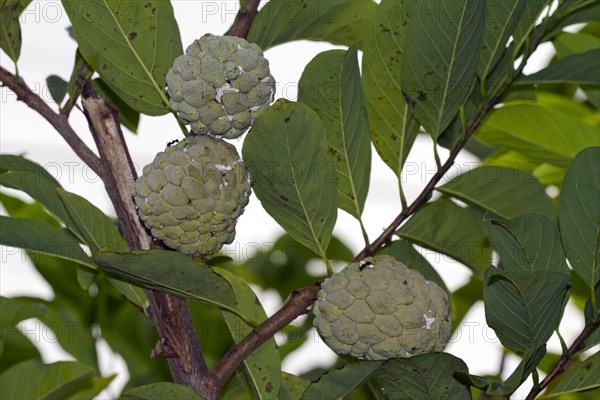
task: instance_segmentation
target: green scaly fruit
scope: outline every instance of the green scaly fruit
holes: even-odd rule
[[[237,37],[206,34],[194,42],[186,49],[186,53],[176,58],[166,77],[171,108],[178,113],[184,122],[191,125],[192,132],[198,135],[208,135],[232,139],[240,136],[250,127],[257,115],[272,103],[275,90],[275,80],[270,73],[268,60],[263,57],[263,53],[259,46]]]
[[[371,360],[380,360],[411,356],[444,349],[451,335],[451,322],[448,296],[436,283],[426,280],[419,272],[410,269],[390,256],[375,256],[349,265],[323,282],[313,309],[315,317],[314,325],[325,342],[338,354],[349,354],[355,357]]]
[[[235,224],[248,202],[251,189],[249,173],[234,146],[224,141],[207,136],[192,136],[184,139],[175,145],[170,146],[163,152],[159,152],[152,163],[144,167],[143,173],[136,182],[134,196],[140,218],[151,232],[154,238],[163,241],[165,245],[182,253],[204,256],[215,253],[225,244],[231,243],[235,236]]]

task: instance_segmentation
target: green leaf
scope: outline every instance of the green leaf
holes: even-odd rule
[[[370,173],[371,157],[368,119],[363,99],[356,47],[351,47],[347,52],[336,50],[319,53],[306,67],[299,82],[298,100],[312,108],[319,116],[324,124],[329,160],[336,165],[337,177],[338,206],[360,220],[368,190]]]
[[[93,0],[86,2],[84,6],[77,0],[63,0],[64,7],[71,21],[80,51],[84,58],[116,94],[135,110],[148,115],[161,115],[169,112],[169,102],[164,90],[167,72],[175,58],[183,53],[178,26],[175,20],[170,2],[161,1],[125,2],[114,0]]]
[[[491,392],[493,394],[509,396],[520,386],[535,369],[537,365],[541,362],[546,352],[546,345],[542,345],[539,347],[528,350],[523,356],[522,360],[509,377],[503,382],[499,386],[496,390]]]
[[[265,50],[276,45],[291,41],[305,39],[321,41],[328,41],[335,44],[349,45],[360,43],[376,8],[376,4],[371,0],[357,0],[353,1],[339,0],[333,0],[325,2],[318,0],[282,0],[267,3],[254,20],[248,36],[248,40],[257,44]]]
[[[265,209],[294,239],[311,249],[321,257],[326,258],[325,254],[337,216],[335,166],[327,162],[324,128],[317,114],[304,104],[280,99],[257,118],[243,145],[243,156],[253,180],[253,189]]]
[[[3,227],[0,231],[0,244],[25,249],[39,254],[55,256],[66,260],[70,260],[81,264],[93,269],[97,268],[93,260],[88,257],[82,249],[78,240],[66,231],[60,228],[55,227],[45,222],[31,219],[20,219],[0,216],[0,223]]]
[[[127,129],[136,134],[140,118],[140,113],[131,107],[117,95],[115,93],[103,80],[98,78],[93,80],[92,84],[97,93],[108,102],[112,104],[119,112],[119,120]]]
[[[470,94],[474,84],[485,21],[485,2],[473,0],[460,0],[444,1],[427,0],[412,4],[412,9],[407,14],[406,42],[401,63],[402,89],[404,97],[415,117],[436,142],[439,136],[450,123]]]
[[[553,219],[556,217],[556,207],[550,198],[545,192],[544,187],[529,173],[523,170],[500,167],[492,165],[475,168],[460,175],[437,189],[442,192],[474,205],[490,211],[503,218],[514,218],[525,213],[534,212],[543,214]]]
[[[302,396],[302,400],[340,399],[343,398],[371,377],[376,370],[382,366],[383,361],[358,361],[330,369],[307,387]]]
[[[8,154],[0,154],[0,174],[5,174],[9,173],[18,174],[30,174],[35,176],[36,182],[42,181],[54,184],[55,186],[59,186],[58,181],[47,171],[40,165],[33,162],[21,156]],[[18,187],[13,187],[16,189],[23,190]]]
[[[9,216],[16,218],[29,218],[44,221],[55,227],[60,227],[60,223],[56,219],[49,215],[39,202],[27,203],[15,197],[9,196],[0,192],[0,201],[5,209]]]
[[[13,366],[27,359],[36,359],[41,360],[41,355],[37,349],[27,336],[23,335],[16,327],[8,325],[4,325],[4,330],[10,327],[10,331],[0,337],[0,356],[2,361],[0,363],[0,375]]]
[[[410,220],[397,231],[398,235],[404,239],[424,247],[449,256],[464,264],[478,274],[482,273],[484,269],[490,265],[492,252],[484,229],[482,212],[471,208],[463,208],[446,199],[441,199],[421,207]]]
[[[114,374],[107,377],[93,377],[84,382],[80,383],[72,394],[64,398],[64,400],[73,400],[90,399],[94,399],[100,392],[108,387],[110,383],[114,380],[117,375]]]
[[[566,174],[561,192],[559,214],[561,237],[566,254],[572,267],[583,280],[591,287],[595,287],[600,280],[600,204],[598,200],[600,192],[600,147],[593,147],[579,153],[569,167]]]
[[[83,384],[93,378],[93,369],[85,364],[76,361],[60,362],[49,364],[44,364],[39,360],[28,360],[14,366],[0,376],[0,398],[8,400],[12,399],[65,398],[78,392]]]
[[[122,393],[122,398],[133,400],[144,400],[167,399],[194,400],[203,400],[204,398],[197,394],[193,389],[186,386],[168,382],[159,382],[134,388]]]
[[[600,387],[600,376],[598,372],[600,369],[600,352],[597,352],[584,360],[577,360],[569,365],[567,369],[561,374],[560,379],[557,384],[547,390],[541,398],[546,399],[570,393],[574,393],[586,390],[589,390]]]
[[[289,373],[282,372],[282,385],[279,394],[279,400],[293,400],[300,399],[306,388],[310,385],[310,381]]]
[[[13,332],[15,325],[24,320],[31,318],[39,318],[49,311],[47,309],[42,303],[33,303],[17,299],[0,296],[0,337],[10,336]]]
[[[468,367],[462,360],[446,353],[429,353],[405,359],[395,359],[387,361],[376,371],[377,381],[387,399],[417,400],[426,399],[471,399],[470,389],[455,379],[453,374],[459,372],[468,373]]]
[[[47,86],[51,96],[55,103],[60,106],[67,93],[67,82],[59,76],[55,75],[49,75],[46,79]]]
[[[527,351],[519,364],[510,376],[504,382],[486,377],[483,377],[462,372],[455,373],[455,376],[459,381],[484,391],[488,394],[494,396],[503,396],[508,397],[522,384],[541,361],[545,354],[546,350],[545,345],[538,348]]]
[[[67,192],[59,188],[57,192],[64,204],[74,224],[72,230],[76,230],[78,236],[82,237],[93,252],[99,251],[100,249],[118,251],[125,251],[129,248],[126,242],[111,219],[86,199],[73,193]],[[146,307],[146,297],[142,288],[133,285],[127,282],[109,278],[109,281],[128,299],[133,303],[141,307]],[[88,275],[84,278],[89,281],[94,276],[90,276],[90,271],[78,271],[78,277],[82,277],[86,274]]]
[[[411,116],[408,106],[403,99],[401,85],[400,63],[403,57],[405,38],[404,11],[397,0],[382,0],[375,13],[369,32],[363,55],[363,84],[369,116],[371,137],[375,148],[383,161],[393,170],[400,182],[402,169],[408,155],[416,137],[419,127]]]
[[[86,199],[73,193],[67,192],[59,188],[57,191],[71,217],[80,236],[84,238],[86,244],[88,244],[93,252],[103,249],[118,251],[127,251],[127,244],[110,218]]]
[[[507,41],[512,34],[518,23],[521,15],[526,6],[527,0],[511,0],[487,3],[486,20],[481,47],[479,54],[478,75],[484,81],[501,56],[506,47]]]
[[[476,133],[476,137],[486,143],[523,153],[535,160],[539,160],[560,166],[567,166],[577,153],[587,147],[600,144],[600,137],[596,129],[573,117],[542,106],[531,104],[515,104],[497,109],[489,114]]]
[[[35,298],[19,298],[20,301],[27,302],[35,306],[41,303],[47,311],[37,317],[46,327],[42,326],[38,329],[51,329],[54,333],[57,342],[63,349],[77,360],[97,370],[98,366],[98,355],[96,349],[96,336],[93,331],[93,325],[97,322],[91,315],[94,309],[89,295],[78,287],[71,277],[74,275],[73,271],[62,271],[60,267],[69,267],[69,265],[59,264],[57,268],[53,268],[54,272],[59,272],[66,285],[75,285],[73,292],[77,293],[78,297],[71,297],[71,293],[65,293],[60,286],[52,286],[55,293],[56,299],[51,301],[45,301]],[[40,263],[36,263],[37,268]]]
[[[584,22],[597,22],[600,18],[600,4],[594,0],[573,1],[567,0],[561,2],[556,12],[555,22],[552,28],[546,36],[545,34],[545,39],[551,38],[558,33],[562,32],[565,27]]]
[[[600,49],[596,49],[585,52],[568,56],[552,64],[538,72],[524,77],[517,82],[518,84],[564,83],[587,84],[600,85],[600,74],[597,73],[600,68]]]
[[[274,337],[272,337],[246,357],[243,362],[244,370],[257,399],[276,399],[281,387],[281,358]],[[244,281],[223,268],[213,268],[216,272],[225,278],[231,285],[235,294],[237,306],[249,319],[260,323],[268,318],[255,293]],[[235,343],[239,343],[244,337],[255,328],[247,324],[235,315],[226,311],[222,311],[224,319]]]
[[[566,168],[536,161],[520,153],[512,151],[499,150],[493,153],[483,160],[480,166],[486,166],[503,167],[519,169],[526,171],[533,175],[543,186],[552,185],[561,186],[566,172]]]
[[[493,329],[504,346],[516,352],[524,352],[544,345],[558,325],[562,316],[564,305],[564,299],[568,292],[571,278],[567,275],[555,272],[525,271],[501,271],[491,266],[486,272],[483,296],[487,323]]]
[[[57,189],[61,187],[59,183],[41,166],[20,156],[8,155],[0,155],[0,185],[23,191],[43,205],[50,213],[65,224],[67,228],[71,228],[75,226],[57,192]]]
[[[136,283],[148,288],[165,292],[184,298],[199,301],[235,313],[247,322],[251,321],[237,306],[231,285],[220,275],[200,260],[184,254],[173,251],[154,249],[145,251],[139,250],[123,253],[107,251],[100,251],[94,255],[94,259],[102,268],[106,272]],[[254,320],[252,325],[257,325]]]
[[[389,243],[377,251],[376,255],[389,255],[408,266],[411,269],[418,271],[426,280],[436,282],[446,293],[450,293],[444,282],[438,273],[432,265],[414,248],[412,244],[403,240],[396,240]]]
[[[545,216],[537,214],[527,213],[517,218],[509,220],[492,220],[492,230],[494,235],[495,247],[502,262],[502,269],[506,271],[516,270],[529,271],[540,271],[559,272],[569,275],[569,269],[566,262],[566,257],[561,244],[558,230],[555,224]]]
[[[514,30],[513,35],[514,48],[513,59],[518,58],[515,56],[523,51],[523,46],[525,45],[536,25],[536,21],[549,2],[548,0],[527,0],[524,9]]]
[[[563,32],[554,39],[553,44],[556,51],[556,55],[558,59],[563,59],[575,54],[579,54],[598,49],[600,46],[600,37],[583,32],[573,33],[567,32]]]
[[[0,4],[0,9],[2,16],[2,23],[0,29],[0,48],[16,63],[20,55],[21,45],[21,31],[19,21],[19,17],[22,12],[29,4],[32,0],[3,0]]]

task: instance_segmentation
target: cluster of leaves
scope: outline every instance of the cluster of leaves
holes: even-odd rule
[[[402,2],[288,0],[270,2],[258,13],[247,39],[265,48],[299,39],[322,40],[350,47],[319,54],[307,65],[299,83],[298,102],[279,100],[259,117],[244,141],[243,156],[253,178],[254,192],[267,212],[287,231],[269,252],[260,250],[251,260],[239,263],[218,255],[206,261],[165,250],[129,251],[116,223],[85,199],[63,190],[51,175],[26,158],[9,155],[0,156],[0,185],[27,193],[35,202],[25,203],[7,195],[0,197],[8,215],[1,217],[0,244],[25,249],[39,272],[51,285],[56,296],[51,302],[33,298],[1,298],[0,393],[1,398],[28,397],[93,397],[114,378],[100,376],[96,343],[101,337],[128,362],[131,377],[123,396],[135,398],[199,398],[191,389],[159,381],[170,381],[165,362],[149,361],[147,355],[158,339],[146,315],[148,303],[141,287],[156,289],[188,299],[209,367],[267,317],[247,282],[276,290],[285,298],[295,288],[313,283],[306,266],[317,257],[331,274],[331,260],[349,262],[354,256],[332,233],[339,208],[359,220],[366,246],[370,242],[361,218],[369,187],[371,144],[396,175],[404,209],[410,209],[402,189],[402,168],[418,134],[430,135],[435,144],[449,148],[453,155],[465,147],[482,160],[480,165],[435,188],[440,197],[429,201],[433,186],[413,208],[413,214],[377,252],[392,255],[447,289],[435,268],[418,253],[414,244],[446,255],[472,269],[472,281],[450,294],[455,327],[478,299],[484,301],[487,321],[505,348],[523,359],[508,378],[473,376],[463,361],[444,352],[382,362],[342,360],[332,371],[313,371],[302,377],[281,372],[281,359],[307,340],[311,317],[284,330],[284,343],[278,347],[273,337],[247,357],[242,368],[224,389],[224,398],[423,398],[470,398],[472,390],[509,397],[538,367],[548,373],[560,355],[546,354],[546,342],[558,327],[569,298],[583,310],[587,323],[598,322],[600,305],[600,225],[599,68],[600,6],[596,1],[564,0],[549,13],[549,1],[484,2],[471,0]],[[55,100],[65,108],[77,101],[78,77],[94,78],[96,90],[119,110],[123,125],[135,132],[140,114],[161,115],[170,112],[164,88],[166,71],[183,49],[170,3],[161,1],[127,2],[96,0],[85,3],[97,12],[89,14],[80,2],[63,0],[78,48],[70,82],[50,75]],[[55,327],[59,342],[77,361],[44,365],[34,345],[15,326],[29,317]],[[576,361],[550,385],[548,397],[597,388],[599,354]],[[21,45],[18,17],[29,1],[3,0],[2,49],[17,62]],[[523,77],[522,66],[542,42],[552,42],[557,53],[547,68]],[[564,27],[583,22],[588,24],[578,33],[563,32]],[[596,329],[579,351],[600,342]],[[585,102],[575,102],[576,92],[585,94]],[[361,77],[357,50],[363,50]],[[434,148],[441,175],[445,169]]]

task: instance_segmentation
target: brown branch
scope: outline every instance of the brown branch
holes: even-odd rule
[[[17,95],[18,99],[22,101],[37,112],[51,124],[65,140],[77,155],[83,161],[101,178],[103,178],[103,173],[100,160],[87,145],[83,142],[72,128],[68,120],[68,116],[55,113],[39,95],[33,92],[21,78],[18,78],[7,70],[0,66],[0,81]]]
[[[212,372],[207,385],[210,389],[219,392],[245,358],[266,341],[300,315],[306,312],[308,307],[316,300],[320,286],[317,284],[303,288],[293,291],[288,301],[275,314],[265,321],[250,333],[236,345],[227,352]]]
[[[248,34],[254,19],[256,17],[258,10],[258,6],[261,0],[246,0],[243,8],[239,10],[232,25],[225,35],[236,36],[242,38],[246,38]]]
[[[214,389],[219,391],[235,371],[244,359],[275,333],[300,315],[306,312],[307,308],[315,301],[319,286],[315,285],[295,291],[289,301],[276,313],[243,339],[228,352],[209,376],[207,385],[211,391]],[[373,243],[367,246],[355,257],[354,261],[359,261],[371,254],[390,240],[397,228],[404,221],[431,198],[433,190],[437,184],[453,164],[456,157],[487,115],[498,102],[506,90],[521,73],[526,63],[528,56],[527,54],[511,79],[502,86],[477,114],[467,128],[464,137],[453,147],[447,160],[435,174],[417,198],[403,211],[399,215]]]
[[[504,85],[502,89],[486,103],[486,104],[477,114],[467,128],[465,135],[452,149],[447,160],[436,172],[416,199],[394,219],[394,220],[381,234],[377,239],[363,249],[354,259],[355,263],[372,254],[383,245],[390,241],[393,235],[401,224],[419,208],[429,201],[436,186],[454,163],[456,157],[479,126],[487,114],[497,103],[506,89],[512,82],[512,79],[508,84]]]
[[[118,118],[117,111],[111,108],[103,99],[99,98],[89,83],[85,81],[83,87],[83,106],[90,128],[100,153],[102,166],[105,173],[104,183],[114,206],[130,249],[148,249],[155,246],[152,238],[140,222],[135,205],[132,200],[133,188],[136,177],[136,173],[125,143]],[[150,315],[162,340],[176,357],[167,358],[174,381],[192,388],[201,395],[210,398],[203,383],[203,379],[207,376],[208,372],[188,307],[183,299],[163,293],[147,289],[145,290],[150,306]]]
[[[478,112],[467,128],[464,137],[459,140],[451,150],[448,158],[444,164],[439,168],[423,190],[415,200],[404,210],[395,219],[382,233],[375,241],[365,247],[354,259],[355,263],[372,254],[383,245],[390,241],[393,235],[402,223],[420,207],[429,201],[436,186],[443,177],[452,166],[457,156],[481,124],[487,115],[500,100],[506,91],[520,76],[532,52],[536,49],[540,42],[540,37],[529,49],[524,55],[519,67],[515,70],[511,78],[503,84],[491,98],[486,102],[484,107]]]
[[[532,400],[548,386],[552,380],[565,371],[575,355],[584,347],[586,339],[597,329],[600,327],[600,314],[598,314],[595,320],[593,320],[586,325],[583,330],[566,352],[562,355],[548,375],[537,385],[532,388],[525,400]]]

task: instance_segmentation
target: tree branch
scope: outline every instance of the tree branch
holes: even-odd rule
[[[532,400],[548,386],[552,380],[565,371],[575,355],[577,353],[582,349],[585,344],[586,339],[597,329],[600,327],[600,313],[597,317],[586,325],[581,333],[575,340],[566,353],[563,354],[548,375],[537,385],[532,388],[525,400]]]
[[[225,35],[236,36],[242,38],[246,38],[251,27],[253,21],[257,14],[258,10],[257,10],[260,0],[246,0],[244,5],[238,12],[232,25]]]
[[[508,84],[504,85],[502,89],[486,103],[486,104],[477,114],[473,120],[469,125],[464,136],[452,149],[447,160],[436,172],[416,199],[396,217],[392,223],[385,229],[377,239],[363,249],[354,259],[355,263],[372,254],[383,245],[390,241],[393,235],[401,224],[419,208],[430,200],[437,184],[452,166],[457,156],[491,109],[495,106],[501,97],[505,89],[512,83],[512,79]]]
[[[22,101],[37,112],[51,124],[65,140],[81,160],[87,164],[99,177],[103,179],[103,173],[100,160],[93,152],[79,137],[69,124],[68,115],[62,115],[54,112],[42,98],[31,90],[21,78],[18,78],[7,70],[0,66],[0,81],[17,95],[18,99]]]
[[[306,312],[308,307],[316,300],[320,285],[316,284],[306,287],[293,291],[288,301],[272,316],[261,324],[225,354],[211,374],[208,380],[209,389],[219,392],[245,358],[280,330],[286,326],[299,316]]]
[[[134,182],[137,176],[120,127],[117,111],[111,108],[103,99],[98,97],[88,81],[83,81],[83,105],[86,117],[100,153],[102,166],[105,172],[104,183],[114,206],[130,249],[147,249],[157,246],[140,221],[132,198]],[[161,339],[176,356],[167,358],[174,381],[192,388],[201,395],[210,398],[203,383],[203,379],[207,376],[208,372],[188,307],[183,299],[163,293],[147,289],[145,291],[150,304],[150,314]]]
[[[354,259],[355,263],[372,254],[383,245],[390,241],[393,235],[401,224],[420,207],[429,201],[436,186],[443,177],[452,166],[457,156],[481,124],[487,115],[500,100],[506,91],[520,76],[527,62],[529,57],[539,44],[541,39],[541,36],[528,50],[523,56],[522,61],[509,80],[502,84],[495,94],[486,102],[484,107],[478,112],[467,128],[464,136],[455,145],[451,150],[448,158],[444,164],[439,168],[423,190],[419,195],[407,208],[402,211],[374,242],[364,248]]]
[[[303,288],[293,292],[289,301],[276,313],[260,325],[258,329],[252,332],[230,349],[208,378],[208,387],[220,390],[244,359],[275,333],[300,315],[306,312],[307,308],[315,302],[319,288],[318,284],[310,287]],[[374,242],[367,246],[355,257],[354,262],[359,261],[372,254],[380,247],[389,241],[398,227],[420,207],[429,201],[437,184],[453,164],[458,154],[488,114],[499,101],[506,90],[517,78],[521,73],[530,54],[526,54],[511,79],[504,83],[477,114],[467,128],[464,137],[453,147],[447,160],[438,170],[417,198],[402,212],[398,216]]]

